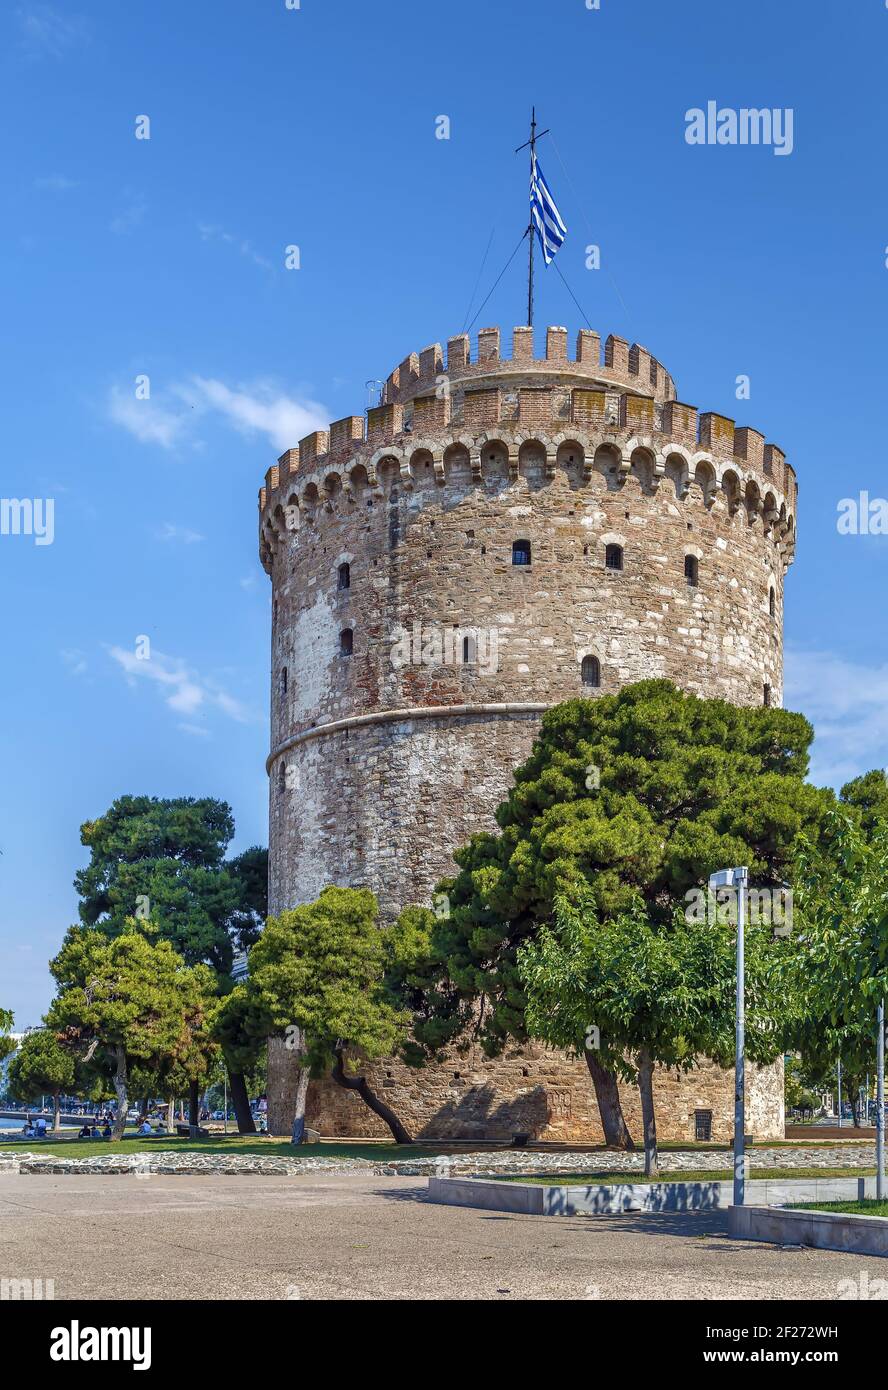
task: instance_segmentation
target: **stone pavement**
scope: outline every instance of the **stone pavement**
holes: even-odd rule
[[[54,1279],[56,1299],[156,1299],[529,1300],[836,1299],[840,1280],[885,1279],[885,1260],[740,1242],[729,1238],[724,1213],[570,1218],[531,1217],[429,1205],[424,1178],[310,1174],[297,1178],[242,1176],[45,1176],[0,1172],[0,1278]]]

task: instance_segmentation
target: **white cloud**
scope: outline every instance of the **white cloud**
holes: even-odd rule
[[[147,659],[140,658],[133,651],[113,645],[109,650],[111,656],[124,673],[129,684],[134,685],[140,680],[155,684],[166,705],[178,715],[191,716],[202,714],[215,709],[239,723],[250,723],[252,716],[246,707],[211,678],[204,677],[189,667],[184,660],[153,650]],[[192,723],[187,732],[202,731],[202,726]]]
[[[327,428],[332,413],[325,406],[308,397],[301,398],[287,395],[271,382],[262,381],[231,387],[216,379],[194,376],[184,383],[174,384],[168,393],[167,404],[158,404],[155,396],[143,401],[116,386],[110,391],[107,410],[112,421],[126,429],[141,443],[155,443],[169,449],[188,441],[192,447],[200,447],[192,434],[196,420],[214,415],[246,436],[264,435],[278,453],[298,443],[299,439],[317,430]]]
[[[236,236],[217,225],[205,224],[199,224],[199,231],[203,241],[217,241],[236,247],[240,254],[261,268],[269,271],[274,270],[271,262],[256,251],[248,240]]]
[[[218,412],[245,434],[265,433],[276,449],[282,450],[296,443],[301,438],[319,429],[326,429],[331,413],[323,406],[312,399],[298,400],[283,394],[266,381],[234,390],[216,379],[194,376],[184,394],[192,403]]]
[[[154,532],[156,539],[166,542],[176,541],[187,545],[201,542],[206,539],[204,535],[189,528],[166,522]]]
[[[823,651],[802,651],[791,648],[787,650],[784,702],[787,708],[802,711],[815,726],[815,740],[812,750],[812,777],[815,782],[836,787],[873,768],[888,765],[888,663],[869,666]]]
[[[180,439],[187,423],[186,412],[176,411],[159,405],[152,399],[139,399],[115,386],[109,394],[108,413],[113,422],[127,429],[140,443],[156,443],[165,448],[172,448]]]

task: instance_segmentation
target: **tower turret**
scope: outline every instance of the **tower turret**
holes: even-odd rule
[[[371,886],[389,916],[408,903],[429,902],[438,879],[453,871],[452,851],[477,830],[494,828],[494,812],[530,749],[543,710],[570,697],[610,692],[637,679],[665,676],[689,691],[745,704],[782,701],[783,580],[794,553],[797,480],[782,451],[754,429],[679,401],[671,374],[645,347],[611,336],[581,331],[569,356],[567,329],[550,327],[543,357],[536,356],[532,329],[515,328],[508,356],[497,328],[481,329],[474,348],[465,334],[409,355],[386,379],[379,405],[301,440],[270,469],[260,493],[260,554],[273,586],[270,788],[270,899],[272,912],[314,899],[327,883]],[[422,1078],[410,1078],[415,1127],[441,1134],[472,1131],[469,1109],[435,1126],[449,1103],[427,1074],[427,1100],[421,1099]],[[519,1127],[506,1102],[515,1092],[514,1076],[506,1085],[500,1127]],[[593,1137],[594,1115],[558,1130]],[[726,1082],[725,1127],[730,1125],[730,1085]]]

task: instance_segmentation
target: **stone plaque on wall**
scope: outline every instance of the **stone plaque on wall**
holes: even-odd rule
[[[568,1090],[552,1090],[547,1092],[548,1122],[570,1119],[572,1115],[572,1092]]]

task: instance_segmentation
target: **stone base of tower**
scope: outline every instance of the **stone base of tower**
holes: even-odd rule
[[[363,1068],[363,1074],[417,1140],[509,1141],[518,1133],[541,1141],[586,1144],[601,1143],[603,1135],[592,1082],[585,1062],[533,1044],[494,1061],[478,1056],[455,1056],[451,1063],[414,1070],[390,1058]],[[708,1061],[681,1077],[659,1069],[654,1082],[658,1135],[661,1141],[694,1141],[699,1123],[709,1123],[712,1141],[727,1141],[733,1133],[733,1074]],[[354,1093],[326,1080],[310,1084],[307,1106],[306,1123],[326,1137],[391,1138],[387,1128]],[[770,1067],[747,1067],[747,1132],[762,1140],[784,1138],[783,1060]],[[282,1099],[287,1088],[276,1070],[269,1078],[269,1128],[273,1133],[290,1134],[291,1118],[272,1099]],[[642,1129],[638,1088],[620,1085],[624,1117],[637,1144],[641,1142]]]

